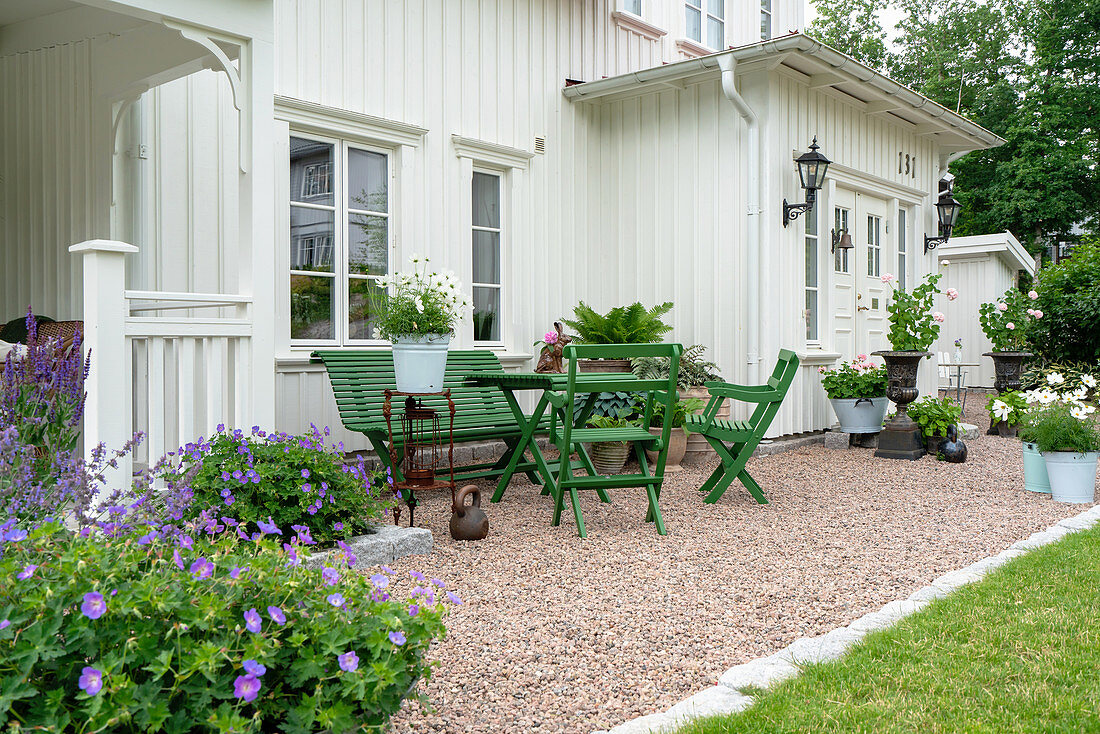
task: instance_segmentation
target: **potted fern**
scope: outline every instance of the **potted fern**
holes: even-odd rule
[[[709,403],[711,396],[704,384],[709,381],[722,381],[716,364],[705,359],[706,346],[697,344],[686,348],[680,359],[677,378],[678,391],[682,399],[699,399],[698,407],[687,412],[692,413],[702,411]],[[632,372],[640,379],[667,379],[670,367],[669,360],[665,358],[641,357],[632,360]],[[686,448],[683,463],[693,464],[710,457],[714,452],[701,433],[691,433],[686,436]],[[729,418],[729,400],[723,400],[717,413],[717,419]]]
[[[575,342],[585,344],[635,344],[660,342],[663,336],[673,329],[661,319],[674,307],[670,301],[648,309],[638,302],[627,306],[614,307],[605,314],[600,314],[582,301],[574,309],[574,319],[561,319],[564,323],[576,332]],[[605,359],[601,360],[581,360],[579,366],[581,372],[631,372],[630,359]]]

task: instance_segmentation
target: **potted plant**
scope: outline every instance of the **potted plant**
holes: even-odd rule
[[[680,359],[677,377],[678,392],[683,399],[696,398],[703,402],[695,412],[703,410],[709,403],[711,396],[704,384],[709,381],[721,381],[721,377],[716,364],[705,359],[705,346],[697,344],[685,349]],[[667,379],[670,366],[668,358],[641,357],[632,360],[632,370],[639,379]],[[683,463],[695,464],[709,457],[715,453],[701,433],[692,433],[687,435],[685,456]],[[723,399],[716,414],[717,419],[729,418],[729,400]]]
[[[890,325],[888,337],[892,350],[875,351],[874,355],[883,357],[887,371],[887,397],[897,405],[897,413],[887,421],[880,436],[875,457],[916,460],[925,453],[920,430],[907,413],[907,405],[920,395],[916,383],[920,360],[931,355],[927,350],[936,339],[945,318],[943,313],[933,310],[935,295],[941,292],[937,285],[943,274],[930,274],[910,292],[898,287],[894,276],[886,272],[880,279],[892,288],[892,296],[887,306]],[[958,291],[949,288],[946,294],[951,302],[958,297]]]
[[[617,441],[603,441],[589,444],[589,455],[598,474],[609,475],[621,473],[628,457],[631,444],[627,442]],[[601,416],[592,416],[587,422],[587,426],[595,428],[623,428],[637,425],[637,420],[623,417]]]
[[[1026,412],[1028,408],[1028,402],[1020,391],[1009,391],[999,395],[993,395],[988,399],[986,407],[991,420],[991,429],[996,428],[996,432],[1003,437],[1015,437]]]
[[[687,449],[688,435],[683,427],[688,415],[705,407],[705,402],[698,398],[679,399],[673,406],[670,438],[665,467],[665,471],[679,471]],[[650,421],[649,432],[655,436],[660,436],[663,425],[664,415],[664,408],[663,404],[657,404]],[[651,462],[656,462],[659,452],[647,450],[647,456]]]
[[[1000,394],[1020,389],[1024,362],[1033,355],[1025,350],[1028,343],[1028,334],[1033,323],[1043,317],[1042,311],[1032,308],[1030,302],[1038,299],[1038,293],[1033,290],[1026,295],[1014,287],[1008,289],[997,302],[983,303],[979,308],[979,319],[982,330],[992,343],[993,351],[982,354],[993,358],[995,370],[994,386]],[[986,433],[991,434],[997,433],[997,426],[995,422]]]
[[[887,373],[884,366],[872,364],[866,354],[859,354],[857,358],[831,370],[821,366],[818,370],[822,377],[821,381],[840,424],[839,431],[858,434],[878,433],[881,429],[889,402],[887,396]]]
[[[673,328],[664,323],[661,317],[668,313],[674,305],[669,301],[647,309],[639,302],[626,306],[614,307],[603,316],[581,301],[574,310],[575,319],[561,319],[564,323],[576,331],[575,342],[585,344],[598,344],[657,343],[666,334]],[[631,372],[630,359],[586,360],[580,360],[579,368],[583,372]]]
[[[909,405],[909,414],[919,427],[924,440],[928,453],[934,455],[938,454],[940,446],[947,437],[949,426],[958,429],[958,422],[962,414],[962,408],[958,403],[948,397],[938,398],[927,396]]]
[[[429,258],[412,256],[413,272],[397,272],[379,279],[379,285],[390,288],[388,292],[377,289],[371,296],[372,311],[375,315],[375,336],[391,341],[397,391],[409,393],[434,393],[442,389],[446,367],[447,355],[454,328],[467,304],[463,297],[459,282],[452,272],[428,270]]]
[[[1096,424],[1094,407],[1080,402],[1055,401],[1029,412],[1021,431],[1023,438],[1036,444],[1045,461],[1052,497],[1056,502],[1089,503],[1094,502],[1097,465],[1100,458],[1100,429]]]

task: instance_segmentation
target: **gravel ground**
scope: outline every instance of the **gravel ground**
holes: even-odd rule
[[[669,475],[660,501],[669,534],[663,538],[643,521],[646,504],[640,490],[612,490],[612,505],[601,504],[594,493],[581,493],[589,539],[578,539],[568,503],[561,527],[551,527],[552,503],[522,478],[514,480],[501,504],[485,506],[492,525],[488,539],[473,543],[454,542],[448,534],[449,497],[427,494],[417,512],[418,525],[432,529],[437,545],[431,555],[406,558],[395,564],[400,574],[414,568],[445,580],[465,601],[448,619],[448,638],[432,650],[441,663],[431,681],[421,687],[434,710],[423,711],[411,703],[394,719],[396,732],[590,732],[665,708],[710,685],[729,667],[778,650],[798,637],[818,635],[909,594],[944,573],[996,553],[1014,541],[1082,510],[1024,491],[1019,442],[985,435],[969,442],[969,462],[954,466],[927,457],[917,462],[874,460],[870,449],[828,451],[816,445],[750,461],[749,470],[761,483],[772,504],[759,507],[736,482],[716,505],[706,505],[696,491],[714,463]],[[980,401],[970,397],[967,416],[984,428]]]

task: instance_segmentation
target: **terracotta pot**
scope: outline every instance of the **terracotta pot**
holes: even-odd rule
[[[612,475],[621,473],[628,457],[631,446],[629,442],[598,442],[589,445],[588,452],[599,475]]]
[[[702,435],[697,433],[688,433],[684,459],[679,463],[687,465],[694,465],[715,457],[715,453]],[[694,386],[685,391],[681,391],[681,399],[694,398],[701,398],[705,404],[709,403],[711,397],[709,391],[704,386]],[[723,400],[717,414],[718,418],[724,419],[729,418],[730,412],[729,400]],[[696,413],[700,413],[707,407],[705,406]]]
[[[879,435],[878,448],[875,453],[875,457],[916,460],[925,454],[920,427],[907,414],[907,406],[918,397],[917,376],[921,360],[932,355],[930,352],[918,350],[894,351],[884,350],[873,352],[875,356],[883,357],[887,371],[888,380],[887,397],[897,405],[897,413],[887,420],[883,430]]]
[[[631,373],[631,363],[630,359],[580,359],[578,367],[579,371],[583,373]]]
[[[665,472],[677,472],[682,470],[681,463],[684,458],[689,438],[684,428],[671,428],[668,451],[666,457]],[[655,451],[646,450],[646,453],[650,463],[655,465],[659,454]],[[662,429],[650,427],[649,432],[656,436],[660,435]]]

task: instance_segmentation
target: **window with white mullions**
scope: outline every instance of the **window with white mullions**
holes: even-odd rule
[[[850,233],[848,229],[849,225],[849,218],[850,210],[842,207],[835,207],[834,212],[834,230],[838,236],[845,232]],[[849,249],[836,247],[834,251],[834,270],[837,272],[846,273],[850,273],[849,258]]]
[[[725,0],[685,0],[686,37],[715,50],[724,49],[725,43],[724,8]]]
[[[637,16],[642,16],[642,0],[621,0],[621,9]]]
[[[474,171],[472,183],[472,281],[474,342],[502,343],[502,301],[501,297],[502,221],[501,206],[502,176],[497,173]]]
[[[388,154],[333,139],[293,136],[290,140],[290,201],[291,246],[290,269],[291,300],[290,327],[292,343],[363,343],[373,339],[370,317],[370,293],[380,290],[377,280],[389,272],[392,244],[390,217]]]
[[[818,305],[819,283],[818,269],[819,247],[818,213],[815,205],[805,213],[805,306],[804,315],[806,323],[806,337],[807,343],[818,343]]]
[[[773,15],[772,4],[773,0],[760,0],[760,36],[761,40],[768,40],[772,38],[772,27]]]
[[[881,238],[882,218],[875,215],[867,215],[867,276],[880,276],[881,272]]]
[[[897,280],[899,288],[906,289],[907,251],[907,212],[904,208],[899,208],[898,213],[897,228],[898,232],[897,237],[897,251],[898,255],[897,262]]]

